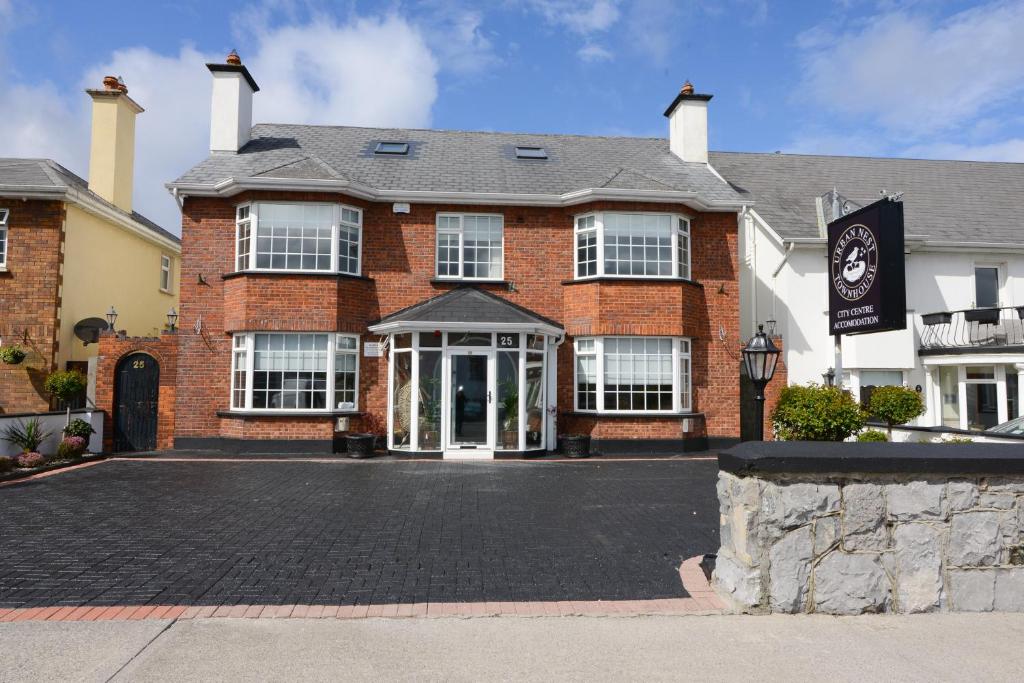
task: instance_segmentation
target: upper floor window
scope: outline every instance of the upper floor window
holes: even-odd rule
[[[604,276],[619,277],[669,277],[690,278],[690,224],[686,218],[673,214],[604,212],[576,217],[575,265],[577,278]]]
[[[171,257],[162,254],[160,258],[161,260],[160,285],[161,291],[170,292],[171,286]]]
[[[999,267],[995,265],[976,265],[974,269],[975,291],[975,308],[999,307]]]
[[[0,268],[7,266],[6,265],[7,249],[7,226],[9,213],[8,209],[0,208]]]
[[[299,203],[256,202],[236,207],[236,270],[269,270],[319,272],[336,272],[355,275],[360,273],[362,211],[358,208],[329,203]]]
[[[436,262],[436,274],[438,278],[499,280],[503,278],[503,217],[499,215],[437,214]]]

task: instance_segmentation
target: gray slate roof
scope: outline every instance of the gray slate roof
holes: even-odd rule
[[[383,317],[377,324],[398,322],[461,323],[476,323],[483,322],[503,324],[549,325],[561,329],[562,325],[496,295],[472,286],[459,286],[454,289]]]
[[[270,124],[259,124],[252,128],[252,140],[236,154],[217,152],[188,171],[171,185],[212,185],[229,178],[272,177],[344,180],[361,183],[377,190],[538,194],[561,194],[577,190],[605,187],[630,189],[691,191],[708,201],[739,201],[735,192],[703,163],[685,163],[669,152],[668,139],[563,135]],[[373,149],[378,141],[399,141],[411,143],[408,157],[373,155]],[[515,158],[515,146],[539,146],[546,149],[549,160],[524,160]]]
[[[129,214],[90,190],[87,181],[54,161],[49,159],[13,158],[0,158],[0,196],[9,195],[16,196],[19,189],[26,191],[30,189],[42,191],[52,190],[59,193],[73,187],[76,191],[90,194],[93,198],[143,225],[155,233],[179,243],[180,239],[141,214],[133,211]]]
[[[933,240],[968,241],[1007,244],[1024,244],[1024,227],[1020,219],[1020,208],[1024,195],[1024,164],[781,154],[711,152],[710,162],[743,196],[753,198],[755,209],[782,238],[819,237],[815,199],[836,187],[841,195],[864,206],[880,198],[880,190],[904,193],[906,235],[923,235]]]

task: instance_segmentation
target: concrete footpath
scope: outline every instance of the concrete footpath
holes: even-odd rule
[[[301,679],[306,680],[555,680],[883,680],[930,681],[951,680],[1020,681],[1024,665],[1024,614],[939,614],[935,615],[846,617],[798,616],[505,617],[332,620],[305,619],[263,620],[222,618],[181,621],[36,622],[0,623],[0,680],[148,681]]]

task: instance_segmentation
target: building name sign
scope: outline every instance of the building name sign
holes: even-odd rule
[[[364,357],[383,357],[383,351],[382,344],[378,342],[364,342],[363,347],[364,353]]]
[[[884,199],[833,221],[828,227],[829,288],[829,313],[830,333],[834,335],[853,334],[906,329],[906,313],[903,206],[901,202]]]

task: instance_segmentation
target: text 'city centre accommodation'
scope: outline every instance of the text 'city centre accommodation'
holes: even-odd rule
[[[489,457],[552,450],[560,433],[588,433],[600,452],[705,448],[709,438],[735,438],[739,433],[737,215],[743,201],[707,163],[707,108],[710,98],[685,87],[669,108],[670,140],[321,126],[250,124],[256,82],[234,53],[225,64],[209,64],[214,81],[210,156],[169,185],[183,206],[183,263],[175,447],[276,451],[329,449],[344,430],[385,433],[389,450],[449,457]]]

